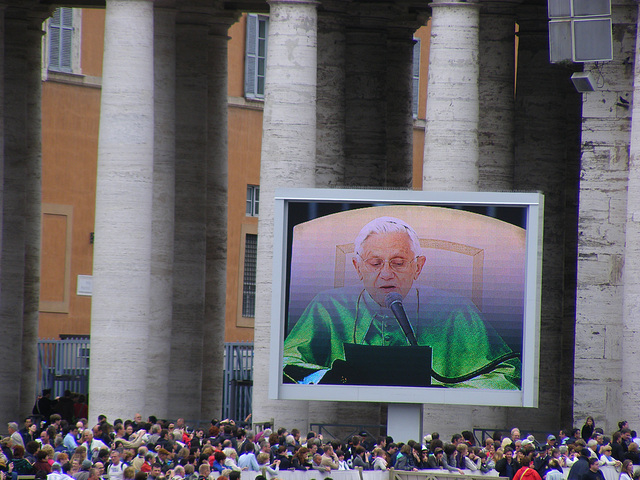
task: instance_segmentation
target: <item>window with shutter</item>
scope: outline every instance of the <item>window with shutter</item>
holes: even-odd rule
[[[264,15],[247,14],[246,41],[245,64],[245,97],[253,99],[264,98],[264,93],[266,66],[267,38],[268,34],[268,17]]]
[[[71,73],[73,71],[72,66],[72,58],[73,36],[74,29],[73,24],[73,9],[66,7],[56,9],[49,23],[48,29],[49,41],[49,59],[48,70]]]
[[[421,49],[420,39],[414,39],[415,43],[413,49],[413,69],[412,102],[412,109],[414,118],[418,118],[419,102],[419,84],[420,62],[420,47]]]

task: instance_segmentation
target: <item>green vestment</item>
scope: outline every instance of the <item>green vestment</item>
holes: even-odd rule
[[[310,373],[331,368],[334,360],[345,360],[344,343],[383,346],[402,346],[410,344],[390,309],[378,305],[362,287],[347,287],[320,293],[309,304],[285,340],[284,345],[283,366],[285,370]],[[422,287],[412,288],[404,299],[403,304],[419,345],[431,346],[432,350],[432,369],[439,375],[450,378],[466,375],[511,352],[511,350],[497,332],[485,322],[479,310],[467,299],[436,289]],[[447,386],[519,390],[521,382],[521,361],[517,358],[512,358],[501,363],[492,371],[463,382],[451,384]],[[298,381],[303,379],[289,376],[289,380]],[[433,386],[443,386],[440,382],[434,381]],[[300,367],[292,370],[287,366]],[[419,366],[397,366],[399,368]]]

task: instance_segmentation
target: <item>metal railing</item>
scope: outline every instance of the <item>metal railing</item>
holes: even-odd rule
[[[483,446],[486,438],[491,437],[497,431],[501,432],[503,438],[510,436],[511,429],[509,428],[502,429],[490,428],[473,428],[473,434],[478,445]],[[555,435],[559,432],[535,430],[527,430],[519,427],[521,434],[521,439],[524,440],[529,435],[533,435],[536,439],[536,441],[542,445],[546,443],[547,436],[551,434]]]
[[[63,396],[65,389],[77,393],[88,394],[89,372],[90,340],[84,339],[42,340],[38,341],[38,366],[36,390],[39,394],[43,389],[48,388],[52,390],[52,397]]]
[[[38,393],[47,388],[52,390],[52,397],[62,396],[65,390],[87,395],[89,388],[90,342],[87,338],[79,339],[70,338],[61,340],[46,339],[38,341],[38,368],[36,389]],[[253,344],[247,342],[225,343],[224,377],[223,392],[223,418],[231,418],[235,420],[243,420],[251,412],[253,373]]]
[[[253,344],[248,342],[237,342],[235,343],[225,343],[224,369],[222,418],[230,418],[237,421],[244,420],[251,411],[253,378]]]
[[[323,436],[324,441],[336,440],[345,443],[353,436],[366,432],[367,436],[376,439],[380,436],[386,434],[386,425],[347,424],[310,423],[310,429]]]
[[[460,479],[461,475],[458,473],[451,473],[440,470],[430,470],[406,471],[390,469],[389,472],[389,480],[447,480]],[[499,477],[495,470],[486,474],[483,474],[479,472],[473,472],[469,470],[464,470],[464,480],[487,480],[487,478],[491,478],[493,480],[501,479],[506,480],[507,477]]]

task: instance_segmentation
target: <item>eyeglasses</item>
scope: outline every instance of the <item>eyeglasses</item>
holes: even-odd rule
[[[399,273],[403,273],[407,271],[412,263],[414,261],[418,258],[417,256],[410,260],[401,257],[393,258],[388,261],[378,257],[373,257],[366,259],[362,258],[358,253],[358,255],[363,261],[366,269],[371,272],[380,272],[384,267],[385,263],[387,263],[392,271]]]

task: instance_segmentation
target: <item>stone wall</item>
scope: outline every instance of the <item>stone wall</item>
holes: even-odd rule
[[[582,154],[580,176],[579,239],[578,274],[575,339],[574,401],[574,423],[580,426],[588,415],[594,416],[597,424],[610,433],[617,428],[617,421],[624,417],[631,421],[632,411],[622,411],[621,404],[623,314],[624,294],[623,269],[625,262],[625,228],[627,213],[627,184],[631,122],[631,109],[636,36],[636,10],[634,2],[621,2],[614,6],[614,60],[589,69],[602,87],[583,96]]]

